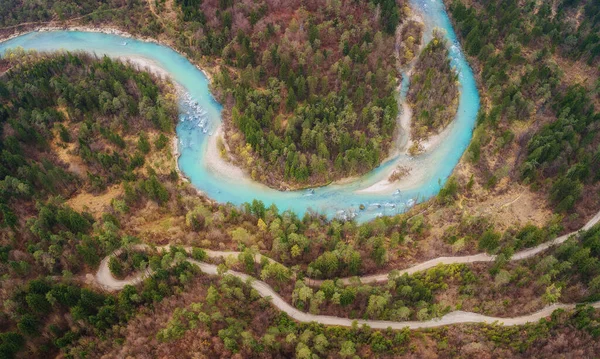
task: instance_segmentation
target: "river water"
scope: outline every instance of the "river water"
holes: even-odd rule
[[[414,204],[436,195],[451,173],[469,144],[479,106],[479,97],[472,71],[464,57],[451,24],[441,0],[411,0],[412,7],[420,12],[426,25],[425,41],[429,41],[433,27],[442,29],[451,45],[450,51],[451,63],[459,74],[460,92],[458,111],[455,119],[444,132],[444,140],[422,155],[411,157],[404,153],[397,154],[364,176],[341,184],[333,184],[311,190],[293,191],[277,191],[246,178],[232,178],[211,170],[206,166],[206,158],[208,139],[221,122],[221,106],[210,94],[207,77],[185,58],[169,47],[110,34],[73,31],[32,32],[0,43],[0,54],[11,48],[19,47],[41,51],[78,50],[114,57],[143,57],[169,74],[171,78],[183,88],[188,97],[181,102],[180,121],[176,129],[179,143],[179,167],[194,186],[216,201],[239,204],[257,199],[262,200],[267,206],[273,203],[281,210],[290,209],[301,215],[309,209],[333,217],[356,217],[357,221],[362,222],[384,215],[392,215],[403,211]],[[376,193],[364,190],[386,179],[397,165],[409,166],[412,170],[409,181],[401,181]],[[405,97],[408,81],[404,81],[401,95]],[[359,209],[361,204],[365,206],[364,210]]]

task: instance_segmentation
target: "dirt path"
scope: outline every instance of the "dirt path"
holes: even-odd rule
[[[450,257],[439,257],[396,272],[400,275],[405,274],[412,274],[432,268],[440,264],[448,265],[453,264],[458,264],[484,262],[494,262],[497,256],[484,253],[474,255]],[[518,261],[530,258],[552,247],[563,243],[570,237],[577,234],[580,231],[575,231],[556,238],[550,241],[541,244],[535,247],[517,252],[511,257],[510,261]],[[386,273],[370,275],[358,277],[362,283],[366,284],[370,283],[387,282],[391,271]],[[595,216],[586,223],[580,230],[588,230],[600,220],[600,211]],[[319,285],[324,281],[320,280],[310,280],[310,285]],[[352,277],[341,278],[344,284],[350,284]]]
[[[577,304],[554,304],[534,313],[517,317],[505,318],[493,317],[471,312],[457,311],[452,312],[440,318],[424,321],[404,321],[400,322],[371,320],[356,320],[333,316],[315,315],[303,312],[293,307],[282,298],[266,283],[240,272],[230,270],[225,273],[250,282],[251,286],[263,297],[269,297],[274,306],[299,322],[315,322],[326,325],[334,325],[351,327],[355,321],[360,325],[366,324],[372,328],[381,329],[402,329],[407,327],[411,329],[427,328],[464,323],[497,323],[504,326],[520,325],[537,321],[552,314],[554,310],[559,309],[572,310]],[[132,277],[120,280],[113,277],[108,267],[108,262],[111,257],[119,254],[121,250],[118,250],[103,259],[94,278],[98,285],[108,291],[117,291],[122,289],[127,285],[135,285],[152,274],[150,268]],[[483,253],[475,255],[458,257],[440,257],[400,271],[400,274],[406,273],[410,274],[431,268],[439,264],[449,264],[483,262],[490,262],[494,260],[495,256]],[[574,232],[562,236],[533,248],[518,252],[510,259],[514,261],[522,260],[533,256],[565,241],[571,236],[579,232]],[[187,258],[190,263],[197,265],[205,273],[211,275],[218,275],[217,266]],[[370,283],[387,281],[389,273],[359,277],[362,283]],[[212,258],[219,257],[236,256],[241,252],[231,251],[217,251],[207,250],[207,255]],[[600,211],[581,229],[586,230],[590,228],[600,220]],[[134,245],[133,249],[144,250],[150,248],[147,244]],[[257,254],[254,261],[260,262],[263,257],[272,262],[276,262],[268,257]],[[600,308],[600,301],[590,304],[595,308]],[[343,278],[344,283],[349,283],[350,278]],[[312,285],[320,283],[320,281],[310,281]],[[158,247],[167,250],[170,246]],[[191,248],[187,247],[186,251],[191,253]]]
[[[404,321],[400,322],[373,320],[356,320],[347,318],[312,314],[303,312],[293,307],[277,294],[269,285],[246,274],[230,270],[225,273],[239,278],[244,281],[250,281],[250,285],[263,297],[270,297],[273,305],[297,321],[306,323],[315,322],[326,325],[333,325],[351,327],[355,321],[360,325],[366,325],[376,329],[402,329],[407,327],[411,329],[427,328],[466,323],[497,323],[504,326],[520,325],[537,321],[552,314],[553,310],[560,309],[569,310],[575,308],[576,304],[554,304],[534,313],[517,317],[507,318],[493,317],[471,312],[458,311],[452,312],[440,318],[424,321]],[[134,285],[140,283],[151,272],[148,270],[131,279],[123,280],[116,280],[109,272],[106,258],[102,263],[95,279],[107,290],[119,290],[129,284]],[[189,262],[198,266],[203,273],[211,275],[218,275],[216,265],[201,262],[188,258]],[[595,308],[600,308],[600,302],[596,302],[591,305]]]

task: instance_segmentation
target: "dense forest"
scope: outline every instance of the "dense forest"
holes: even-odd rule
[[[78,189],[87,188],[72,171],[86,178],[90,191],[101,191],[122,180],[135,181],[151,145],[145,131],[150,129],[172,134],[177,109],[174,103],[175,94],[171,92],[169,101],[160,94],[160,89],[147,73],[138,72],[106,57],[99,61],[85,55],[66,54],[48,58],[34,53],[22,53],[18,51],[6,55],[13,66],[0,83],[0,109],[3,141],[0,145],[2,155],[0,162],[2,225],[12,227],[17,226],[19,218],[25,218],[24,213],[18,213],[15,204],[30,200],[42,200],[52,196],[68,197]],[[74,160],[66,172],[49,149],[59,147],[65,155],[64,159]],[[161,191],[150,182],[147,189],[150,195],[161,197]],[[165,147],[169,139],[163,134],[156,139],[155,146]],[[77,229],[86,224],[85,219],[77,219],[73,224]],[[41,227],[51,227],[54,220]]]
[[[595,1],[562,1],[553,9],[549,3],[528,2],[526,7],[515,1],[481,1],[481,6],[468,7],[459,0],[448,3],[458,34],[464,39],[464,49],[472,58],[480,73],[480,82],[486,96],[486,104],[478,119],[478,126],[468,152],[470,159],[485,171],[491,186],[498,181],[497,172],[502,164],[491,159],[502,151],[514,151],[519,164],[511,175],[530,184],[534,190],[544,189],[553,207],[559,212],[584,214],[599,207],[596,196],[582,197],[583,192],[597,191],[600,135],[594,123],[600,119],[599,108],[596,104],[598,97],[597,78],[579,78],[574,71],[581,67],[590,75],[598,65],[600,52],[598,6]],[[528,131],[517,130],[519,123],[529,123]],[[577,13],[582,19],[574,19]],[[481,159],[483,154],[490,159]]]
[[[85,0],[76,2],[61,0],[45,0],[37,1],[7,0],[0,3],[0,34],[9,35],[17,31],[31,29],[41,25],[52,23],[57,24],[79,21],[84,24],[99,25],[107,22],[143,36],[156,36],[159,32],[164,31],[164,26],[146,10],[146,2],[142,0]]]
[[[408,100],[413,108],[414,113],[411,125],[411,131],[412,139],[418,141],[426,138],[431,134],[439,133],[454,119],[458,106],[458,78],[456,72],[451,68],[446,41],[441,34],[434,34],[434,38],[427,44],[420,54],[414,69],[408,94]]]
[[[268,2],[244,6],[225,1],[215,10],[209,2],[203,2],[195,12],[184,8],[184,18],[204,30],[185,40],[195,43],[203,52],[217,55],[222,61],[221,72],[216,81],[225,104],[232,103],[231,120],[235,130],[226,139],[244,167],[251,163],[253,178],[277,187],[282,181],[314,186],[345,176],[364,173],[378,165],[388,152],[396,124],[397,108],[394,91],[397,76],[393,61],[394,33],[399,21],[399,9],[394,1],[353,2],[349,1],[332,2],[324,8],[317,2],[283,2],[279,5]]]

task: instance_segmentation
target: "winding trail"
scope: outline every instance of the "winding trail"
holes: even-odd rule
[[[375,329],[400,329],[407,328],[411,329],[430,328],[455,324],[476,323],[495,323],[505,326],[521,325],[538,321],[550,315],[557,309],[571,310],[575,308],[577,304],[556,304],[548,306],[534,313],[516,317],[507,318],[493,317],[471,312],[457,311],[452,312],[442,317],[426,321],[403,321],[399,322],[375,320],[357,320],[334,316],[316,315],[303,312],[295,308],[278,295],[268,284],[244,273],[229,270],[224,273],[232,275],[248,283],[263,297],[270,298],[273,305],[299,322],[316,322],[320,324],[350,327],[355,323],[359,325],[367,325]],[[132,277],[121,280],[114,278],[109,270],[108,263],[111,257],[120,253],[121,248],[103,259],[94,278],[97,284],[104,289],[110,291],[117,291],[122,289],[127,285],[136,285],[152,274],[152,270],[148,269]],[[410,274],[428,269],[440,264],[452,264],[482,262],[490,262],[495,260],[496,256],[482,253],[476,255],[456,257],[440,257],[397,272],[401,274]],[[552,247],[564,242],[573,235],[578,235],[576,231],[559,237],[553,240],[515,254],[510,260],[517,261],[532,257]],[[203,273],[211,275],[218,275],[217,266],[192,259],[187,259],[187,261],[198,266]],[[387,281],[389,273],[368,276],[358,277],[362,283],[370,283]],[[212,258],[234,256],[240,253],[235,251],[218,251],[206,250],[207,256]],[[580,230],[588,230],[600,220],[599,212]],[[260,262],[264,258],[271,262],[276,262],[265,256],[257,254],[254,261]],[[131,247],[140,250],[149,249],[150,245],[138,244]],[[595,308],[600,308],[600,301],[589,304]],[[311,280],[311,285],[317,284],[322,281]],[[351,278],[343,278],[344,283],[349,283]],[[185,247],[186,252],[191,253],[191,247]],[[170,245],[157,248],[168,250]]]
[[[429,269],[441,264],[444,265],[473,263],[484,262],[494,262],[497,256],[483,253],[473,255],[449,257],[439,257],[396,272],[400,275],[407,274],[412,274]],[[600,219],[600,211],[595,216],[588,221],[580,230],[563,235],[534,247],[517,252],[509,259],[512,261],[518,261],[530,258],[552,247],[563,243],[572,236],[577,235],[580,231],[589,229],[597,223]],[[391,273],[386,273],[370,275],[359,277],[360,281],[365,284],[371,283],[386,282]],[[344,284],[350,284],[352,277],[341,278]],[[317,285],[323,282],[322,280],[311,280],[311,284],[314,283]]]

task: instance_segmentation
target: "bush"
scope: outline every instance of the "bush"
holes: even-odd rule
[[[438,195],[438,199],[444,204],[448,204],[452,202],[456,199],[458,192],[459,187],[458,182],[455,177],[449,177],[444,187],[440,191]]]
[[[202,261],[206,260],[207,256],[207,255],[206,251],[200,248],[198,248],[194,247],[193,249],[192,247],[192,258],[198,261]]]
[[[30,314],[24,314],[21,318],[17,326],[18,326],[19,330],[23,333],[30,336],[33,336],[38,334],[39,321],[37,318]]]
[[[123,274],[123,266],[121,262],[116,256],[112,256],[109,260],[108,265],[110,272],[116,277],[121,277]]]
[[[499,245],[500,234],[495,232],[493,229],[489,229],[483,233],[479,240],[479,249],[484,250],[488,252],[492,252],[496,250]]]
[[[168,139],[165,135],[161,133],[158,137],[155,142],[155,146],[156,150],[161,150],[166,147],[166,146],[168,143]]]
[[[574,206],[576,202],[580,197],[583,189],[583,186],[579,180],[571,178],[567,176],[563,176],[556,180],[552,186],[550,192],[550,200],[555,206],[556,211],[561,212],[566,212],[571,210]]]
[[[13,358],[17,352],[24,348],[25,344],[25,340],[23,336],[15,332],[0,333],[0,358]]]

